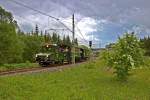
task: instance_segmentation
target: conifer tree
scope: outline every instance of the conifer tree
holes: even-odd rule
[[[35,35],[39,36],[38,35],[39,33],[39,29],[37,24],[36,23],[35,31]]]

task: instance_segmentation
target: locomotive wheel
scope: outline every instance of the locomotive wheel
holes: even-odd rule
[[[48,63],[39,63],[40,66],[44,67],[48,66]]]
[[[61,59],[60,64],[63,64],[64,62],[64,60],[62,60]]]

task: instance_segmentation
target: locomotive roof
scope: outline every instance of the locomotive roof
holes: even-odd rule
[[[71,48],[71,46],[64,44],[54,44],[48,43],[44,43],[43,46],[50,47],[62,47],[67,48],[65,47]],[[84,49],[90,49],[86,46],[82,45],[78,45],[78,47],[76,44],[75,48]]]
[[[63,44],[53,44],[49,43],[45,43],[41,46],[48,47],[66,47],[64,48],[68,47],[71,48],[71,46]]]

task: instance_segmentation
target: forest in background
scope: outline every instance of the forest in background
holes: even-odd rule
[[[45,32],[44,34],[41,30],[39,33],[39,30],[38,25],[35,25],[35,30],[29,33],[28,33],[21,31],[17,23],[17,21],[15,21],[12,14],[1,7],[0,8],[0,64],[18,63],[29,62],[34,62],[34,58],[35,54],[40,52],[43,43],[48,43],[59,44],[61,43],[72,46],[72,42],[69,36],[63,36],[63,38],[59,37],[61,36],[55,32],[51,33]],[[79,40],[75,39],[75,44],[78,45],[78,41]]]

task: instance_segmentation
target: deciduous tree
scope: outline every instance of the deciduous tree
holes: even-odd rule
[[[138,38],[133,34],[135,33],[128,34],[130,33],[126,33],[124,36],[119,38],[117,42],[112,48],[113,49],[108,50],[107,54],[104,56],[108,56],[104,58],[107,60],[107,64],[115,69],[115,72],[114,72],[120,80],[126,80],[129,75],[130,75],[130,71],[132,68],[136,68],[137,67],[143,63],[143,51],[140,47],[140,42]]]

